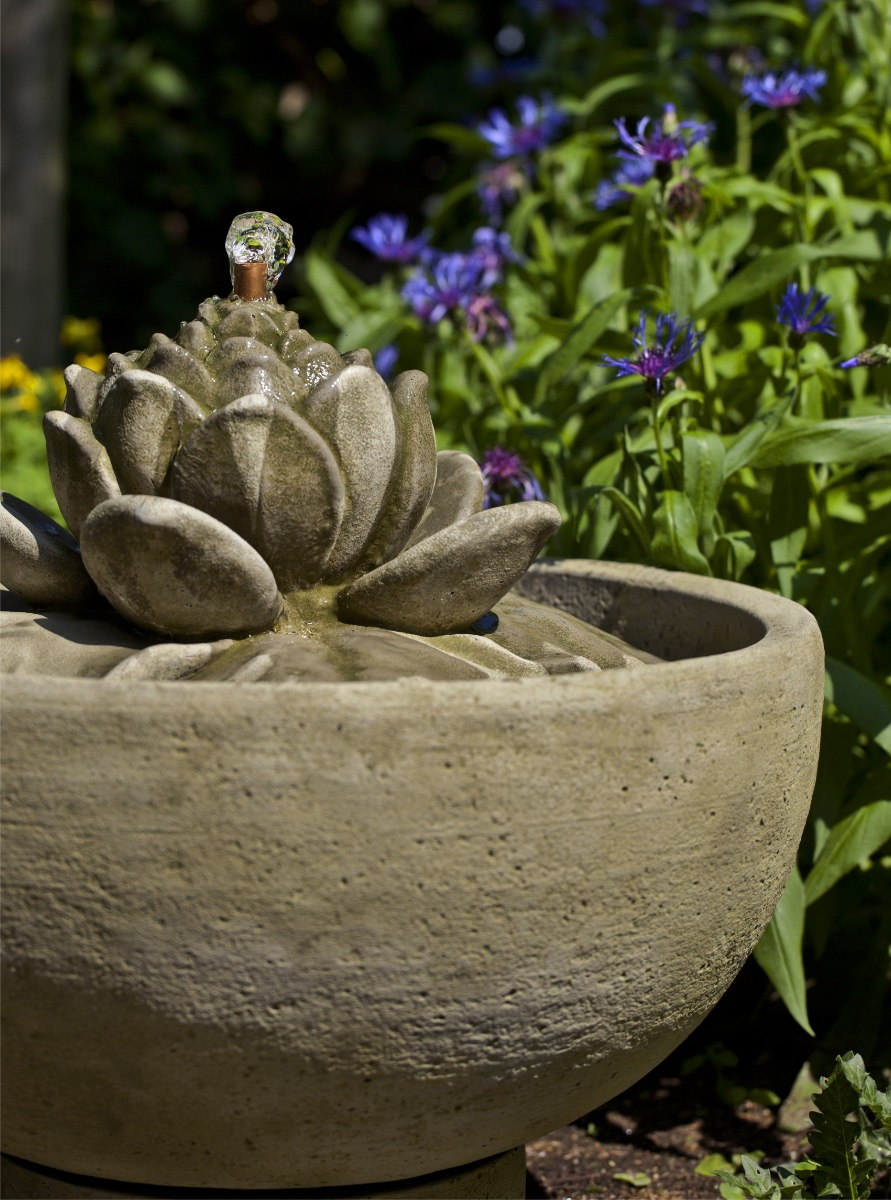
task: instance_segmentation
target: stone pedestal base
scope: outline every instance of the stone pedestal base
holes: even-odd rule
[[[4,1155],[0,1157],[0,1200],[136,1200],[142,1198],[161,1200],[225,1200],[242,1196],[246,1200],[378,1200],[413,1198],[419,1200],[521,1200],[525,1195],[525,1149],[519,1147],[502,1154],[460,1167],[410,1179],[388,1183],[311,1190],[291,1189],[228,1190],[195,1188],[179,1188],[134,1184],[75,1175]]]

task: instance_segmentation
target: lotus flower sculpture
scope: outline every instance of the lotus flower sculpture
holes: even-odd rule
[[[49,469],[60,510],[79,544],[30,507],[10,497],[4,509],[4,583],[32,603],[47,604],[88,596],[92,585],[132,625],[180,641],[242,637],[273,629],[317,636],[333,622],[376,626],[427,639],[470,632],[523,574],[561,520],[557,508],[542,500],[483,510],[483,479],[477,463],[465,453],[438,452],[426,398],[427,376],[406,370],[387,386],[365,349],[343,354],[301,329],[298,316],[278,303],[271,290],[292,254],[291,227],[267,212],[236,217],[227,239],[233,294],[206,300],[173,338],[157,333],[144,351],[110,355],[104,376],[78,365],[67,367],[65,406],[44,419]],[[570,659],[585,662],[576,640],[570,638]],[[553,639],[533,659],[546,662]]]

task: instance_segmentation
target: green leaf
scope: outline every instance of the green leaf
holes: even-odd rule
[[[887,754],[891,755],[891,699],[887,688],[865,676],[849,665],[831,656],[826,657],[826,699],[835,705],[839,710],[872,738]]]
[[[575,326],[562,345],[543,362],[536,384],[533,402],[534,407],[543,402],[550,387],[567,376],[590,348],[602,335],[618,310],[625,304],[631,293],[631,289],[625,289],[596,304],[582,321]]]
[[[836,882],[863,861],[868,859],[891,839],[891,801],[879,800],[857,810],[834,825],[805,881],[806,904],[810,905],[833,887]]]
[[[726,282],[718,293],[701,306],[695,314],[696,318],[708,318],[749,301],[762,295],[778,284],[788,280],[802,266],[820,256],[820,250],[810,245],[794,244],[762,255],[748,264]]]
[[[778,467],[773,475],[773,481],[768,522],[768,532],[772,560],[776,570],[780,593],[788,598],[792,596],[792,588],[797,566],[807,539],[810,496],[806,466]]]
[[[891,1130],[891,1087],[881,1092],[872,1077],[867,1073],[864,1061],[860,1055],[853,1052],[848,1052],[836,1060],[839,1067],[852,1087],[856,1090],[860,1107],[869,1109],[886,1130]]]
[[[647,73],[629,73],[606,80],[595,87],[578,103],[577,110],[582,115],[589,116],[607,100],[616,94],[637,88],[650,89],[652,85],[652,79]]]
[[[802,946],[805,906],[805,889],[796,866],[790,876],[770,923],[755,948],[754,957],[777,991],[792,1016],[809,1035],[815,1036],[808,1019]]]
[[[860,1125],[846,1119],[859,1108],[859,1095],[846,1076],[841,1060],[837,1059],[836,1064],[830,1076],[821,1080],[822,1091],[814,1096],[816,1111],[811,1113],[813,1129],[809,1137],[814,1158],[819,1165],[815,1180],[818,1195],[826,1195],[827,1186],[836,1187],[840,1195],[851,1200],[867,1200],[870,1193],[870,1175],[873,1164],[868,1160],[858,1162],[855,1149],[860,1131]]]
[[[749,462],[755,467],[773,467],[802,463],[872,463],[891,455],[891,416],[876,415],[823,421],[809,421],[803,418],[787,417],[776,431],[763,439]]]
[[[711,575],[711,567],[697,544],[698,530],[696,515],[688,497],[682,492],[668,489],[662,493],[660,503],[653,515],[654,535],[652,541],[652,554],[658,564],[704,575]]]
[[[780,422],[791,405],[795,393],[790,392],[781,401],[756,415],[754,419],[734,440],[727,448],[725,458],[725,480],[730,478],[735,472],[748,465],[755,456],[761,443]]]
[[[616,1181],[625,1183],[635,1188],[641,1188],[648,1187],[652,1181],[650,1175],[644,1172],[627,1173],[621,1172],[613,1175],[612,1178]]]
[[[724,481],[724,446],[718,434],[708,430],[695,430],[682,435],[683,489],[692,507],[698,529],[705,534],[711,529]]]
[[[620,490],[612,485],[598,489],[597,495],[610,501],[614,507],[621,515],[644,555],[649,557],[651,540],[641,515],[631,500]]]
[[[327,318],[338,328],[342,328],[358,314],[360,309],[343,284],[333,263],[325,256],[317,250],[310,248],[305,255],[304,266],[307,280]]]
[[[725,1171],[733,1173],[733,1164],[726,1159],[721,1153],[713,1153],[698,1162],[694,1168],[694,1173],[708,1177],[717,1175],[720,1172]]]
[[[482,135],[464,125],[440,122],[425,127],[424,132],[426,136],[443,141],[461,151],[477,155],[482,155],[491,150],[491,146]]]

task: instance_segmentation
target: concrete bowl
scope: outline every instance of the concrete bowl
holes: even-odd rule
[[[627,1087],[669,1053],[713,1007],[753,948],[783,890],[806,818],[816,770],[823,678],[822,642],[814,618],[796,604],[744,586],[640,567],[556,560],[532,568],[520,588],[674,661],[641,668],[516,681],[268,684],[122,682],[9,675],[3,679],[5,1151],[46,1166],[103,1178],[181,1187],[310,1188],[404,1179],[495,1155],[568,1122]]]

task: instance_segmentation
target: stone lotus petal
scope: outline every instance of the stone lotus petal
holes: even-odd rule
[[[216,406],[221,407],[246,394],[261,394],[281,403],[294,405],[305,390],[301,382],[273,349],[251,338],[228,338],[210,357],[207,362],[217,374]]]
[[[385,499],[396,459],[397,434],[391,394],[385,382],[373,369],[359,365],[348,365],[342,371],[321,383],[307,396],[303,409],[308,420],[325,438],[337,458],[344,479],[346,502],[343,524],[329,560],[326,574],[333,582],[348,577],[366,546]]]
[[[85,601],[94,590],[92,581],[84,566],[77,543],[68,532],[39,510],[4,491],[0,496],[0,541],[2,545],[3,583],[29,603],[48,606],[76,606]]]
[[[231,309],[219,323],[216,330],[216,337],[219,342],[234,337],[247,337],[272,347],[276,346],[283,337],[281,321],[276,321],[271,313],[262,308],[256,308],[242,305]],[[296,313],[288,313],[285,318],[291,326],[296,327],[298,321]]]
[[[81,527],[92,509],[105,500],[121,494],[107,450],[96,440],[89,423],[60,410],[52,410],[45,414],[43,425],[46,445],[48,467],[54,491],[61,513],[75,537],[79,536]]]
[[[212,406],[215,390],[213,378],[205,366],[186,349],[162,334],[154,334],[148,348],[138,358],[138,366],[145,368],[167,379],[186,392],[206,411]]]
[[[469,455],[458,451],[442,451],[437,455],[434,487],[424,516],[413,532],[408,544],[412,545],[482,510],[484,497],[484,484],[479,466]]]
[[[271,568],[280,587],[286,590],[310,585],[320,578],[342,522],[344,502],[342,477],[333,456],[321,436],[289,408],[258,395],[244,396],[217,410],[190,435],[177,456],[171,474],[171,495],[176,499],[216,517],[255,547]]]
[[[85,522],[81,537],[81,550],[88,572],[102,593],[122,615],[135,624],[161,633],[201,639],[220,633],[245,634],[268,628],[280,613],[283,604],[272,571],[254,548],[226,525],[188,505],[159,496],[126,495],[100,503]]]
[[[427,378],[421,371],[411,370],[402,373],[394,379],[391,389],[397,436],[396,462],[379,521],[362,555],[362,565],[367,569],[391,558],[401,550],[427,507],[435,483],[437,463],[435,433],[426,400]]]
[[[407,632],[431,635],[466,629],[497,602],[526,570],[543,545],[560,524],[560,512],[548,502],[530,501],[476,513],[458,524],[431,535],[341,590],[337,599],[337,612],[343,620],[388,625]]]
[[[204,419],[204,412],[188,394],[164,377],[149,371],[134,368],[123,372],[115,379],[104,400],[98,418],[98,429],[123,493],[156,494],[160,492],[175,453],[187,436]]]
[[[64,403],[64,411],[74,416],[90,421],[94,420],[97,410],[98,390],[103,381],[103,375],[76,364],[70,364],[63,372],[66,388],[66,397]]]

